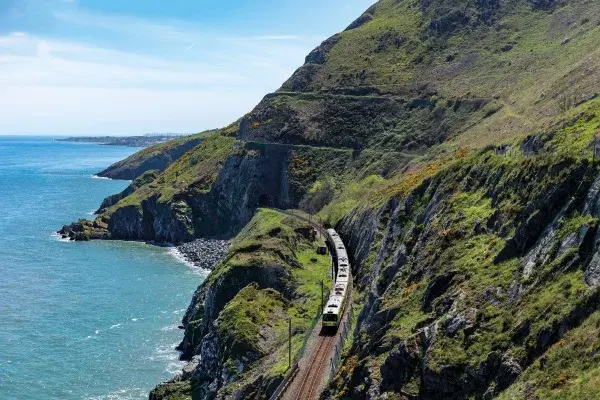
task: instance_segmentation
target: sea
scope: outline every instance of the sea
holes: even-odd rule
[[[93,174],[140,149],[92,144],[61,142],[49,137],[0,137],[0,398],[33,400],[64,399],[104,399],[108,400],[147,399],[149,391],[157,384],[168,379],[183,367],[174,348],[183,336],[178,326],[195,289],[206,278],[206,273],[177,258],[173,249],[152,246],[144,243],[111,241],[67,242],[54,233],[63,226],[80,218],[93,218],[92,214],[106,196],[122,191],[130,182],[96,178]]]

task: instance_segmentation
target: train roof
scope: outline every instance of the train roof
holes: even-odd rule
[[[345,282],[336,282],[333,292],[333,296],[344,296],[345,292],[347,289],[348,284]]]
[[[336,283],[346,283],[346,285],[349,281],[349,277],[347,276],[340,276],[336,279]]]
[[[339,314],[340,310],[343,300],[343,296],[332,295],[329,299],[325,307],[325,308],[324,312],[328,314]]]

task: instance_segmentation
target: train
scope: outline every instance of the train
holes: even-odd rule
[[[352,281],[351,268],[347,252],[343,242],[337,232],[333,229],[327,229],[327,243],[334,262],[337,267],[333,288],[323,310],[322,326],[328,328],[337,329],[343,316],[348,303],[350,294],[350,286]]]

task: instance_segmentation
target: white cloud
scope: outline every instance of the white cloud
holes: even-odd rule
[[[148,131],[192,132],[226,125],[250,110],[265,94],[276,89],[297,67],[316,42],[314,38],[303,39],[294,35],[268,35],[241,37],[229,37],[205,32],[180,21],[152,21],[133,17],[85,12],[76,9],[53,13],[54,17],[63,25],[110,32],[110,40],[94,40],[103,36],[88,35],[90,42],[31,34],[20,31],[0,36],[0,134],[25,133],[83,134],[102,133],[142,133]]]
[[[128,87],[184,86],[190,88],[204,85],[235,86],[244,83],[245,78],[233,71],[223,70],[210,65],[197,62],[174,62],[157,58],[73,43],[40,38],[28,35],[0,37],[0,68],[3,72],[0,76],[0,85],[14,86],[51,85],[77,86]],[[2,54],[1,49],[7,50],[6,54]]]
[[[105,14],[97,12],[93,13],[77,9],[57,11],[53,13],[54,18],[63,23],[115,32],[127,36],[142,36],[150,40],[164,42],[162,41],[196,42],[210,37],[210,35],[198,29],[194,26],[186,22],[175,20],[163,20],[159,21],[146,19],[130,16]]]

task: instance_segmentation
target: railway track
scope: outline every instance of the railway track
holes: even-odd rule
[[[276,211],[289,216],[294,217],[305,222],[306,222],[323,235],[325,235],[325,230],[321,224],[317,223],[313,218],[312,220],[303,216],[289,211],[271,207],[269,208]]]
[[[318,341],[315,345],[316,349],[312,354],[311,359],[306,362],[304,366],[301,367],[298,375],[296,384],[291,386],[284,396],[285,400],[317,400],[321,392],[323,382],[323,378],[326,374],[324,373],[330,364],[332,350],[332,346],[335,342],[336,335],[333,333],[327,333],[322,331],[318,337]]]
[[[296,400],[318,400],[323,389],[326,384],[326,378],[328,377],[335,351],[335,346],[340,334],[338,331],[332,331],[321,328],[321,331],[314,330],[313,336],[309,341],[310,344],[303,360],[300,361],[289,383],[285,383],[282,391],[276,395],[271,399]],[[319,232],[322,237],[326,238],[328,233],[316,220],[289,211],[273,208],[275,210],[298,219],[306,222]],[[351,284],[349,292],[351,296]],[[347,308],[344,313],[347,315]],[[345,247],[343,250],[345,255]]]

